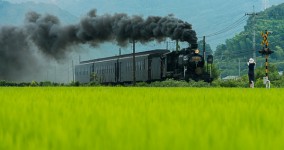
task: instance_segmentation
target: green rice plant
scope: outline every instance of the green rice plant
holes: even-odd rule
[[[198,149],[211,150],[234,149],[251,150],[284,149],[284,103],[282,94],[284,89],[278,89],[220,88],[178,88],[104,87],[47,87],[43,88],[39,87],[13,88],[1,87],[0,92],[0,150],[47,150],[58,149],[62,150],[95,149],[102,150],[107,149],[114,150],[118,149],[127,150],[139,149],[143,150],[174,149]]]

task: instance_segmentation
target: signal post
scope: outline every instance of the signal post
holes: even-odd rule
[[[269,55],[273,53],[274,52],[270,50],[268,46],[269,46],[268,37],[268,36],[270,32],[269,33],[266,29],[264,33],[262,32],[261,34],[263,38],[263,40],[261,44],[263,45],[263,49],[259,51],[260,54],[265,55],[266,60],[265,64],[266,68],[265,71],[266,75],[263,79],[263,82],[266,86],[266,88],[270,88],[270,82],[268,78],[268,59]]]

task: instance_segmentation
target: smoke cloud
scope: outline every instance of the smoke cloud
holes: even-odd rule
[[[30,68],[35,68],[34,64],[37,64],[38,60],[31,47],[36,46],[39,52],[50,58],[54,58],[58,60],[64,58],[70,51],[68,47],[80,44],[89,44],[93,46],[97,46],[102,43],[107,42],[114,42],[121,46],[126,46],[129,42],[133,40],[144,43],[154,40],[161,42],[167,37],[176,40],[185,41],[191,44],[197,43],[197,38],[195,32],[190,24],[172,16],[158,17],[160,16],[150,16],[144,19],[142,16],[129,16],[123,13],[114,15],[106,14],[101,16],[97,15],[96,10],[92,10],[77,24],[61,26],[59,19],[55,16],[51,15],[43,15],[33,12],[26,14],[25,24],[20,27],[0,27],[0,80],[12,80],[28,70],[33,70]]]

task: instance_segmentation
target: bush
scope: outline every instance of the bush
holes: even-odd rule
[[[151,87],[185,87],[189,86],[187,82],[185,81],[181,81],[170,79],[168,79],[164,81],[157,81],[150,84]]]
[[[189,87],[211,87],[210,83],[205,82],[203,81],[197,81],[199,82],[193,81],[189,81],[188,84]]]
[[[79,87],[80,86],[80,82],[78,81],[73,82],[75,81],[73,81],[68,85],[73,86]]]
[[[8,83],[4,80],[1,80],[0,82],[0,86],[6,86],[7,84]]]
[[[49,81],[43,81],[45,82],[40,82],[39,85],[42,86],[53,86],[53,84]]]
[[[39,86],[39,85],[36,81],[32,81],[30,84],[30,86],[35,87],[35,86]]]
[[[239,78],[241,79],[232,80],[234,79],[226,80],[216,80],[212,82],[212,86],[215,87],[243,87],[241,88],[249,87],[248,79],[244,78]]]
[[[89,83],[88,86],[100,86],[100,83],[96,81],[93,81]]]

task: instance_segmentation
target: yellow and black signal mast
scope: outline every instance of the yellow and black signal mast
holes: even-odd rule
[[[263,40],[261,44],[263,45],[263,49],[259,51],[260,54],[265,55],[266,61],[265,65],[266,67],[265,71],[266,73],[265,81],[263,82],[267,85],[268,83],[270,88],[270,81],[268,79],[268,59],[269,55],[273,53],[273,51],[269,49],[268,45],[269,46],[268,36],[270,32],[269,31],[265,30],[264,34],[262,31],[261,34],[263,38]],[[267,86],[266,86],[267,88],[269,87]]]

